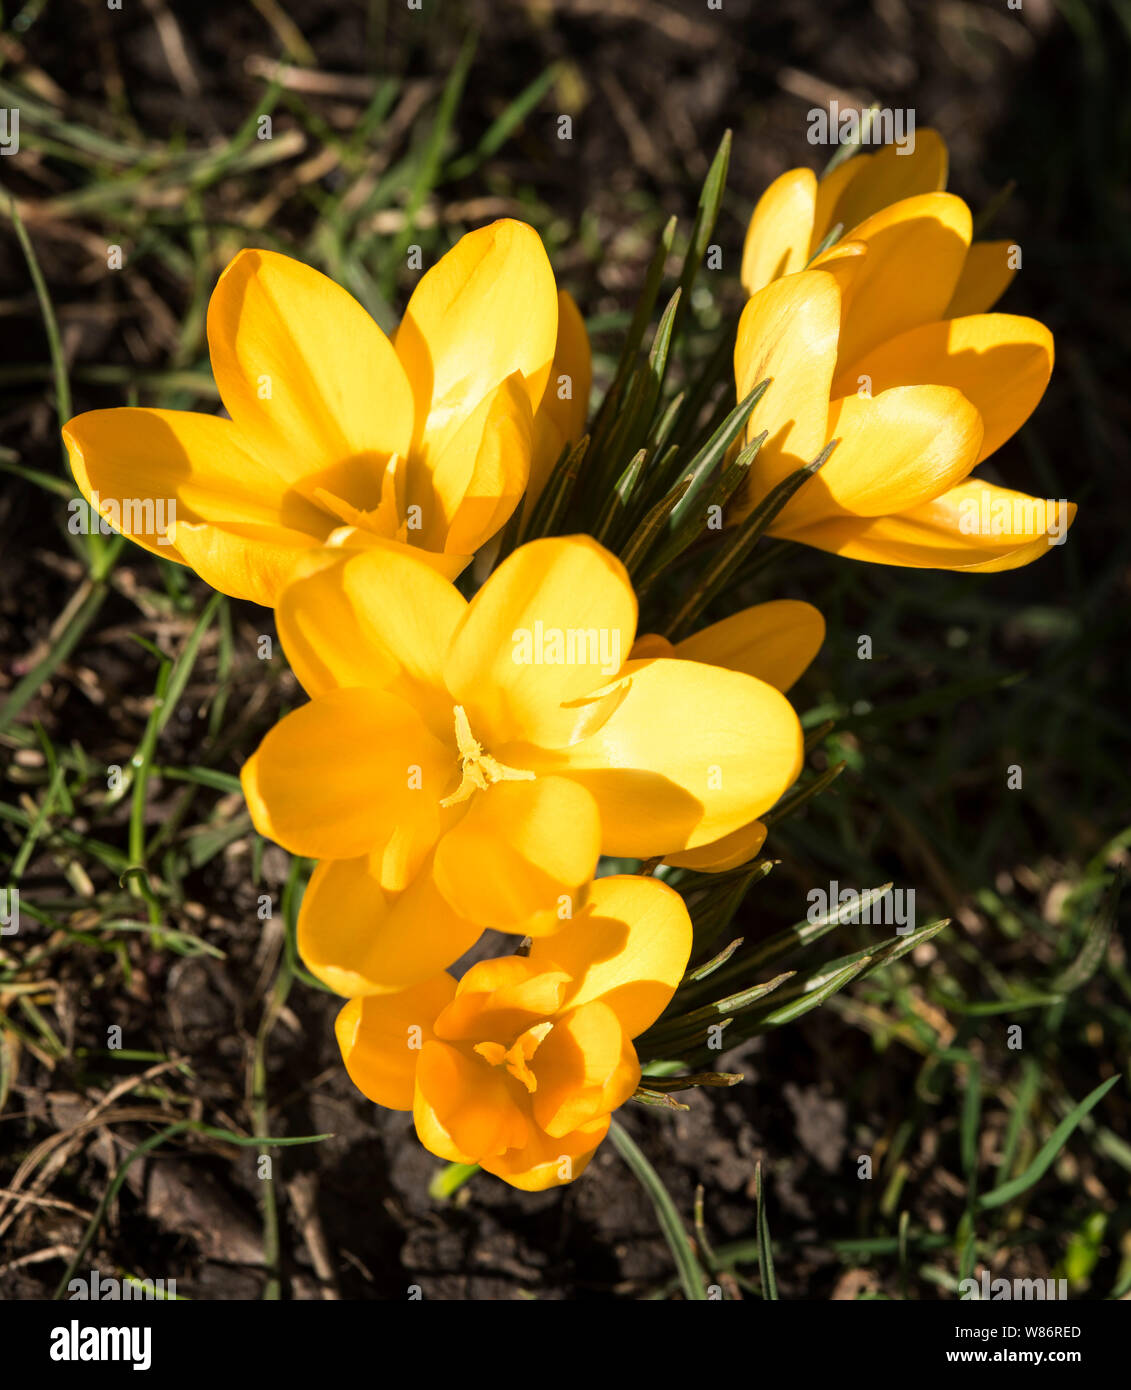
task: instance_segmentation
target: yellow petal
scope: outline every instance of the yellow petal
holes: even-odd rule
[[[546,972],[532,964],[527,956],[510,955],[488,958],[471,965],[461,978],[457,990],[458,995],[496,995],[502,992],[506,997],[506,1007],[511,1008],[519,994],[526,1000],[528,995],[537,1001],[531,1005],[524,1002],[523,1009],[530,1007],[539,1018],[557,1010],[563,993],[552,981],[548,983],[540,978]],[[531,1025],[528,1020],[520,1024],[521,1029]],[[452,1033],[451,1037],[465,1035]],[[533,993],[528,987],[534,985]]]
[[[850,239],[864,244],[868,250],[844,295],[837,373],[861,372],[857,360],[875,346],[906,330],[942,318],[958,282],[971,239],[972,221],[968,206],[954,195],[935,192],[908,198],[872,215],[853,228]],[[872,384],[873,396],[881,389]]]
[[[313,697],[335,688],[362,686],[387,689],[408,699],[436,732],[448,737],[452,727],[452,702],[444,690],[443,669],[448,646],[467,605],[459,592],[416,552],[392,542],[357,553],[322,550],[281,595],[275,617],[285,653],[304,689]]]
[[[761,849],[767,834],[767,827],[763,822],[755,820],[730,834],[699,848],[665,856],[665,862],[675,867],[685,868],[706,873],[722,873],[746,863]]]
[[[560,1009],[569,980],[561,971],[532,964],[526,957],[508,956],[480,962],[472,966],[460,980],[455,996],[436,1019],[435,1030],[438,1037],[449,1042],[489,1039],[511,1041],[529,1029],[552,1018]]]
[[[432,1022],[454,994],[455,981],[446,974],[437,974],[408,989],[378,997],[349,999],[335,1020],[335,1032],[346,1069],[353,1083],[371,1100],[394,1110],[412,1110],[416,1069],[423,1043],[433,1039]]]
[[[170,539],[178,523],[233,525],[257,528],[266,536],[298,531],[294,545],[311,544],[329,531],[330,519],[309,503],[289,491],[285,481],[248,451],[230,420],[189,412],[129,408],[91,411],[71,419],[62,432],[75,478],[84,497],[118,530],[160,557],[189,564]],[[218,576],[204,575],[211,584],[239,597],[258,597],[214,582]]]
[[[413,1112],[414,1124],[418,1138],[425,1149],[437,1156],[449,1162],[473,1165],[479,1161],[478,1156],[465,1152],[458,1148],[431,1105],[417,1086],[414,1093]]]
[[[566,444],[574,444],[585,431],[592,380],[591,348],[584,321],[574,300],[566,291],[560,291],[558,297],[558,328],[556,350],[547,387],[534,417],[534,438],[530,472],[523,517],[529,515]]]
[[[407,704],[385,693],[366,689],[332,690],[286,716],[266,736],[240,775],[255,828],[294,853],[316,858],[353,858],[381,846],[402,822],[415,820],[432,812],[452,774],[452,753],[430,735],[419,717]]]
[[[537,410],[537,420],[553,419],[565,441],[571,441],[580,437],[586,425],[592,377],[592,362],[591,347],[584,319],[575,301],[567,291],[563,290],[558,293],[558,320],[556,345],[551,378]]]
[[[840,320],[840,292],[835,278],[825,271],[806,271],[771,283],[750,299],[739,321],[734,360],[738,399],[743,399],[762,379],[771,378],[770,386],[754,410],[746,432],[749,438],[766,429],[770,434],[757,456],[746,488],[729,509],[732,520],[741,520],[770,487],[818,454],[825,443],[830,393],[836,360]]]
[[[443,1158],[449,1155],[433,1144],[439,1136],[446,1136],[447,1143],[470,1158],[455,1161],[481,1161],[527,1143],[531,1125],[514,1102],[506,1072],[480,1059],[473,1060],[442,1041],[429,1041],[422,1047],[417,1068],[414,1116],[420,1141]]]
[[[454,636],[446,668],[447,685],[456,701],[466,707],[474,735],[493,753],[495,744],[521,738],[551,745],[574,737],[579,711],[561,708],[564,703],[587,695],[619,671],[633,642],[637,612],[635,595],[622,563],[589,536],[540,539],[519,548],[494,572],[472,600]]]
[[[485,926],[514,931],[533,914],[556,908],[563,897],[579,903],[580,891],[593,875],[600,849],[601,825],[594,798],[583,788],[561,778],[549,776],[532,781],[503,781],[475,794],[463,819],[438,842],[434,871],[441,890],[458,913]]]
[[[407,545],[411,552],[450,582],[454,582],[472,561],[472,555],[450,555],[429,551],[414,544],[411,535],[407,542],[397,541],[378,535],[366,528],[351,526],[341,526],[332,530],[325,542],[325,546],[351,554],[362,553],[369,550]]]
[[[593,1001],[572,1010],[559,1019],[539,1047],[531,1063],[538,1084],[532,1098],[533,1119],[549,1136],[561,1138],[599,1115],[609,1114],[627,1101],[637,1087],[641,1074],[638,1060],[614,1010],[602,1001]]]
[[[842,313],[852,287],[863,271],[869,248],[867,244],[861,241],[841,239],[810,261],[809,270],[821,270],[832,275],[836,281],[841,293]]]
[[[1052,545],[1061,544],[1076,513],[1075,504],[1034,498],[971,477],[934,500],[901,515],[872,519],[848,519],[820,523],[797,532],[796,540],[855,559],[907,567],[989,572],[1020,567],[1040,558]]]
[[[817,187],[813,222],[808,249],[809,256],[813,255],[835,226],[839,224],[841,239],[863,218],[858,216],[850,223],[835,214],[841,206],[850,212],[855,211],[846,204],[850,188],[866,174],[872,156],[857,154],[841,162],[835,169],[821,177]],[[864,214],[866,216],[880,208],[869,203]]]
[[[538,407],[548,378],[557,336],[557,295],[553,274],[539,236],[525,223],[504,219],[467,234],[423,277],[414,291],[395,339],[396,350],[411,382],[416,408],[415,447],[436,458],[469,415],[510,376],[517,371],[524,380],[532,411]]]
[[[356,300],[330,279],[299,261],[272,251],[248,249],[239,253],[222,273],[208,306],[207,331],[213,371],[227,411],[257,454],[290,480],[310,487],[319,476],[370,476],[379,484],[380,472],[389,455],[407,453],[413,433],[413,398],[405,372],[385,334]],[[369,505],[338,487],[332,489],[359,505]]]
[[[610,1118],[606,1115],[592,1120],[566,1135],[554,1139],[532,1124],[528,1142],[522,1147],[482,1161],[482,1167],[511,1186],[524,1191],[541,1191],[573,1181],[585,1170],[608,1131]]]
[[[784,692],[796,682],[815,657],[825,638],[825,622],[818,610],[808,603],[792,600],[775,600],[745,609],[703,629],[677,644],[670,654],[680,659],[703,662],[746,673]]]
[[[1047,385],[1053,365],[1053,340],[1049,329],[1034,319],[1002,314],[984,314],[926,324],[891,339],[865,356],[833,387],[836,395],[847,395],[856,389],[855,375],[867,374],[873,396],[898,384],[934,383],[957,388],[977,408],[985,428],[977,462],[984,460],[1019,429],[1038,404]]]
[[[179,517],[172,531],[176,548],[184,562],[215,588],[233,597],[244,598],[268,607],[274,605],[301,561],[318,547],[318,542],[309,535],[282,527],[232,524],[216,525],[183,521]]]
[[[798,527],[843,513],[861,516],[877,516],[904,511],[944,492],[971,472],[984,434],[978,410],[956,388],[939,386],[894,387],[874,397],[851,396],[832,403],[828,433],[839,441],[819,474],[810,481],[780,513],[773,526],[775,534],[790,535]]]
[[[535,770],[564,774],[591,792],[600,807],[603,854],[644,858],[694,848],[729,834],[769,808],[795,780],[802,763],[802,730],[793,709],[777,690],[746,675],[695,662],[663,659],[628,665],[632,686],[601,730],[572,747],[558,751],[508,750],[508,756],[528,758]]]
[[[407,988],[451,965],[477,941],[482,929],[455,914],[435,886],[430,864],[425,862],[402,894],[385,893],[376,866],[367,855],[351,859],[321,861],[315,869],[302,902],[297,931],[298,950],[311,973],[338,993],[354,996],[383,994]]]
[[[837,167],[833,174],[821,180],[817,193],[811,250],[816,248],[835,224],[842,223],[845,235],[851,234],[857,225],[889,205],[915,196],[945,189],[948,171],[947,149],[939,133],[929,127],[915,131],[915,149],[889,144],[874,154],[859,153]]]
[[[635,876],[606,876],[593,881],[586,908],[556,934],[534,940],[528,960],[538,970],[561,970],[573,980],[562,1005],[571,1010],[598,999],[614,1011],[629,1039],[642,1033],[665,1010],[686,969],[692,945],[692,925],[682,897],[657,879]]]
[[[790,273],[802,270],[808,260],[817,190],[816,176],[807,167],[786,171],[772,182],[760,198],[749,223],[744,244],[741,272],[741,282],[748,295],[752,295],[772,281]]]
[[[1009,286],[1016,272],[1009,262],[1012,253],[1017,249],[1014,243],[1008,241],[974,242],[970,248],[954,293],[944,315],[947,319],[987,313]]]
[[[528,395],[520,375],[515,373],[486,398],[436,456],[430,479],[431,492],[422,505],[425,522],[422,541],[426,548],[470,555],[503,526],[525,492],[529,475],[533,433],[533,420]]]

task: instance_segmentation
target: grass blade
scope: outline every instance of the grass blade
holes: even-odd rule
[[[664,1235],[672,1252],[685,1296],[690,1301],[707,1301],[704,1277],[693,1247],[673,1202],[657,1173],[640,1149],[615,1119],[611,1123],[610,1134],[618,1151],[652,1200]]]

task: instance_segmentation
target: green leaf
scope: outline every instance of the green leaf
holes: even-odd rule
[[[593,526],[591,533],[597,542],[607,545],[609,537],[619,530],[628,512],[629,506],[647,457],[647,451],[642,447],[632,458],[612,489],[605,505]]]
[[[434,1201],[447,1201],[468,1181],[480,1170],[479,1164],[467,1164],[451,1162],[435,1173],[428,1186],[428,1194]]]
[[[558,78],[561,68],[560,63],[552,63],[517,96],[492,123],[472,151],[451,163],[445,173],[448,180],[460,179],[473,172],[498,151],[512,134],[520,127]]]
[[[673,511],[692,485],[691,478],[684,478],[647,513],[621,551],[620,556],[630,574],[638,567],[657,536],[662,533]]]
[[[659,1053],[685,1050],[687,1046],[698,1041],[698,1035],[704,1028],[716,1023],[721,1016],[736,1017],[747,1011],[758,1001],[779,988],[797,972],[788,971],[778,975],[769,981],[752,986],[703,1006],[686,1015],[663,1019],[644,1034],[640,1041],[643,1046]]]
[[[841,760],[779,802],[776,807],[762,815],[761,819],[767,826],[771,827],[792,815],[808,801],[828,788],[843,772],[848,764]]]
[[[832,440],[811,463],[797,470],[775,486],[742,523],[732,529],[719,545],[718,552],[705,568],[699,582],[669,623],[669,636],[673,642],[685,637],[704,608],[730,581],[749,552],[794,495],[826,462],[838,441]]]
[[[784,1005],[762,1016],[757,1031],[761,1032],[792,1022],[821,1005],[860,975],[872,964],[872,956],[866,955],[859,960],[838,971],[820,987],[804,994],[792,1003]]]
[[[745,1074],[737,1073],[704,1072],[665,1078],[650,1078],[651,1088],[660,1092],[670,1092],[699,1087],[730,1087],[741,1083]]]
[[[813,919],[795,923],[770,937],[755,948],[741,963],[743,968],[754,968],[791,955],[809,946],[826,934],[869,908],[871,904],[883,898],[892,888],[893,884],[889,882],[878,887],[865,891],[853,900],[837,906]]]
[[[810,256],[805,268],[811,266],[816,259],[839,240],[844,230],[844,224],[839,222],[834,224]]]
[[[755,1176],[756,1192],[756,1221],[758,1264],[764,1299],[778,1301],[778,1293],[765,1202],[765,1186],[761,1161],[756,1164]]]
[[[685,1297],[690,1301],[707,1301],[704,1276],[691,1242],[670,1196],[652,1165],[621,1125],[615,1119],[611,1122],[610,1133],[615,1146],[650,1198],[658,1216],[661,1229],[671,1249]]]
[[[1054,993],[1065,994],[1078,988],[1089,980],[1105,957],[1112,933],[1123,882],[1123,868],[1118,868],[1109,889],[1102,909],[1092,921],[1078,956],[1052,983],[1051,988]]]
[[[415,236],[414,219],[439,179],[445,143],[453,124],[476,48],[477,36],[473,33],[465,40],[443,90],[434,122],[425,140],[404,208],[404,223],[388,259],[388,269],[382,287],[385,298],[389,300],[404,252]]]
[[[738,403],[687,466],[686,471],[695,481],[694,489],[672,516],[673,531],[691,513],[697,498],[715,472],[724,463],[727,452],[734,441],[739,438],[751,414],[770,384],[769,379],[765,379],[754,387],[744,400]],[[749,441],[743,452],[749,454],[747,468],[767,435],[763,431],[755,440]]]
[[[670,537],[652,556],[646,569],[636,581],[637,593],[642,593],[652,585],[669,566],[706,532],[711,509],[718,508],[721,513],[745,480],[751,466],[767,436],[764,430],[740,451],[725,470],[717,460],[705,465],[694,459],[687,474],[690,484],[688,492],[673,510],[669,523]]]
[[[203,786],[229,794],[242,794],[242,786],[237,776],[209,768],[193,766],[185,768],[178,768],[166,766],[157,766],[152,769],[155,774],[163,779],[185,781]]]
[[[682,1111],[688,1111],[690,1107],[677,1101],[667,1094],[654,1088],[639,1086],[629,1099],[644,1105],[664,1109]]]
[[[556,528],[569,507],[590,447],[590,435],[585,435],[573,446],[563,451],[563,457],[551,474],[531,513],[528,523],[520,531],[519,543],[556,533]]]
[[[687,977],[689,981],[699,981],[708,977],[727,962],[736,950],[743,944],[744,938],[740,937],[732,941],[719,953],[705,964],[690,972]]]
[[[716,225],[727,178],[732,142],[732,132],[727,129],[712,162],[700,193],[696,215],[680,276],[681,310],[685,311],[693,287]]]
[[[105,579],[96,582],[88,579],[83,581],[66,609],[68,617],[61,631],[56,634],[53,643],[36,665],[17,682],[0,708],[0,734],[6,730],[70,654],[81,637],[97,615],[109,592]],[[112,555],[116,557],[118,547],[114,547]]]
[[[1065,1117],[1020,1176],[995,1188],[978,1199],[978,1210],[985,1210],[1002,1206],[1024,1193],[1040,1179],[1056,1159],[1068,1139],[1081,1122],[1122,1078],[1121,1074],[1110,1078],[1098,1086]]]
[[[593,448],[588,457],[587,468],[597,478],[609,471],[605,461],[610,436],[615,431],[631,379],[635,373],[637,356],[644,333],[652,316],[677,226],[677,219],[673,216],[666,224],[650,263],[632,319],[625,336],[615,372],[593,425]]]

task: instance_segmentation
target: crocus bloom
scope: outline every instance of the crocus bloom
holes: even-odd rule
[[[1025,422],[1043,395],[1052,367],[1053,345],[1050,331],[1033,319],[1001,314],[943,317],[957,286],[970,240],[971,216],[964,202],[944,192],[906,198],[867,219],[807,269],[771,282],[750,298],[740,321],[735,350],[736,389],[740,399],[765,377],[773,380],[747,428],[769,432],[729,518],[740,521],[775,484],[813,458],[834,438],[839,441],[825,465],[790,501],[771,527],[772,534],[861,560],[901,566],[995,571],[1025,565],[1064,539],[1076,509],[1069,503],[1030,498],[970,475]]]
[[[208,307],[207,332],[213,372],[230,419],[190,412],[131,408],[92,411],[72,419],[63,431],[74,475],[87,501],[134,540],[160,556],[189,565],[221,592],[271,605],[301,553],[331,540],[355,549],[408,543],[450,578],[506,522],[527,487],[533,451],[544,458],[564,429],[577,428],[550,377],[557,342],[558,298],[552,271],[538,235],[522,222],[503,220],[465,235],[418,283],[393,342],[346,290],[300,261],[267,250],[242,250],[222,273]],[[577,371],[583,424],[589,351],[572,312],[564,369]],[[535,423],[545,396],[550,419]]]
[[[340,1012],[335,1029],[347,1069],[358,1089],[380,1105],[413,1112],[417,1135],[429,1151],[452,1162],[476,1163],[518,1189],[539,1190],[569,1182],[583,1171],[608,1129],[611,1113],[635,1092],[642,1072],[631,1042],[662,1013],[684,973],[692,943],[691,923],[681,897],[665,885],[650,878],[606,877],[593,883],[586,908],[555,936],[535,939],[529,954],[484,961],[471,967],[459,982],[440,973],[400,993],[351,999]]]
[[[740,324],[734,359],[739,398],[766,376],[774,379],[749,428],[771,432],[728,519],[741,521],[773,485],[838,438],[831,459],[778,516],[771,533],[849,557],[900,566],[988,571],[1024,566],[1064,539],[1075,513],[1074,504],[1028,497],[970,475],[1025,422],[1043,395],[1053,366],[1053,336],[1035,319],[988,313],[1013,276],[1010,242],[971,243],[972,219],[964,202],[946,192],[948,151],[936,131],[921,130],[911,152],[894,146],[848,159],[820,180],[808,169],[788,170],[767,189],[749,222],[741,278],[751,298]],[[838,224],[842,234],[816,254]]]
[[[946,145],[937,131],[927,128],[917,131],[913,150],[890,144],[874,154],[857,153],[820,178],[807,168],[789,169],[770,184],[758,202],[747,229],[741,273],[743,286],[750,296],[778,277],[805,269],[820,246],[838,226],[842,229],[838,241],[850,239],[854,228],[888,206],[914,196],[946,189],[949,162]],[[1012,243],[1003,240],[971,243],[951,298],[942,317],[951,318],[988,311],[1007,288],[1015,272]]]
[[[693,850],[732,834],[767,810],[796,779],[802,760],[802,729],[788,701],[774,687],[744,672],[687,659],[629,659],[638,616],[634,592],[621,562],[588,536],[542,539],[518,548],[470,601],[406,547],[348,555],[325,549],[282,595],[276,615],[281,641],[311,701],[279,722],[244,768],[242,778],[254,824],[291,852],[319,859],[299,914],[299,948],[309,968],[333,988],[350,996],[401,989],[447,966],[472,944],[483,927],[553,932],[580,902],[601,853],[642,859]]]

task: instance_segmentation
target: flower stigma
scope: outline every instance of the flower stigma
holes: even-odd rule
[[[455,792],[439,801],[442,807],[448,807],[469,799],[476,790],[485,790],[494,783],[502,781],[535,781],[535,772],[507,767],[483,750],[482,745],[473,737],[467,715],[462,705],[455,705],[454,710],[455,731],[461,766],[461,781]]]

